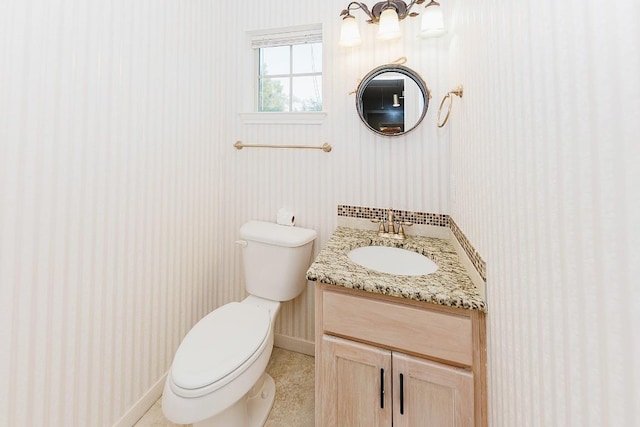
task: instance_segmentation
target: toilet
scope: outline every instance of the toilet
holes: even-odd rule
[[[249,296],[242,301],[225,304],[201,319],[187,334],[179,346],[166,379],[162,400],[162,409],[167,419],[178,424],[192,424],[196,427],[260,427],[264,425],[274,400],[275,382],[265,371],[273,348],[275,320],[282,302],[292,299],[302,293],[306,284],[305,273],[310,261],[312,246],[317,233],[313,230],[259,221],[250,221],[241,226],[239,243],[242,247],[245,287]]]

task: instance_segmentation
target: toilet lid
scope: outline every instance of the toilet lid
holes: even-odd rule
[[[244,304],[232,302],[213,311],[198,322],[188,333],[177,350],[171,369],[171,374],[174,384],[181,388],[192,390],[208,386],[236,370],[256,352],[267,337],[270,329],[270,315],[268,309],[249,304]]]

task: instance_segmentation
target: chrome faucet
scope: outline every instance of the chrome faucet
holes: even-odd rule
[[[376,218],[370,220],[375,223],[379,223],[378,236],[383,237],[392,238],[402,240],[406,239],[406,235],[404,231],[404,226],[410,226],[414,224],[407,221],[395,221],[394,214],[392,209],[388,209],[387,214],[387,221]]]

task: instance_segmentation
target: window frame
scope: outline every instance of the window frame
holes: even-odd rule
[[[252,51],[253,73],[252,71],[253,84],[248,86],[252,88],[252,112],[240,114],[242,121],[249,124],[277,123],[298,124],[321,124],[326,117],[324,97],[324,83],[321,91],[322,101],[322,111],[296,111],[274,112],[258,112],[259,105],[260,47],[290,46],[308,43],[323,42],[321,23],[302,26],[290,27],[259,31],[248,32],[249,45]],[[324,72],[310,73],[290,74],[285,77],[309,75],[318,75],[322,76]],[[324,69],[324,45],[323,47],[322,57]],[[294,60],[290,56],[290,61]]]

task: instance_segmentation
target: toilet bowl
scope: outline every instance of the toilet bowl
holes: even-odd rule
[[[165,383],[162,401],[163,412],[170,421],[180,424],[192,424],[196,427],[262,427],[266,421],[275,396],[275,382],[265,371],[273,347],[275,322],[281,303],[300,294],[304,287],[304,275],[310,259],[312,243],[317,234],[312,230],[281,226],[276,224],[251,221],[241,228],[243,248],[246,288],[251,294],[241,302],[231,302],[216,309],[203,318],[187,333],[176,353]]]
[[[279,302],[249,296],[240,303],[234,302],[224,305],[203,318],[191,329],[181,344],[176,354],[166,381],[163,397],[163,410],[168,419],[176,423],[198,426],[263,426],[273,402],[275,387],[272,379],[264,372],[272,351],[274,338],[273,325],[280,306]],[[263,411],[257,411],[259,405]]]

